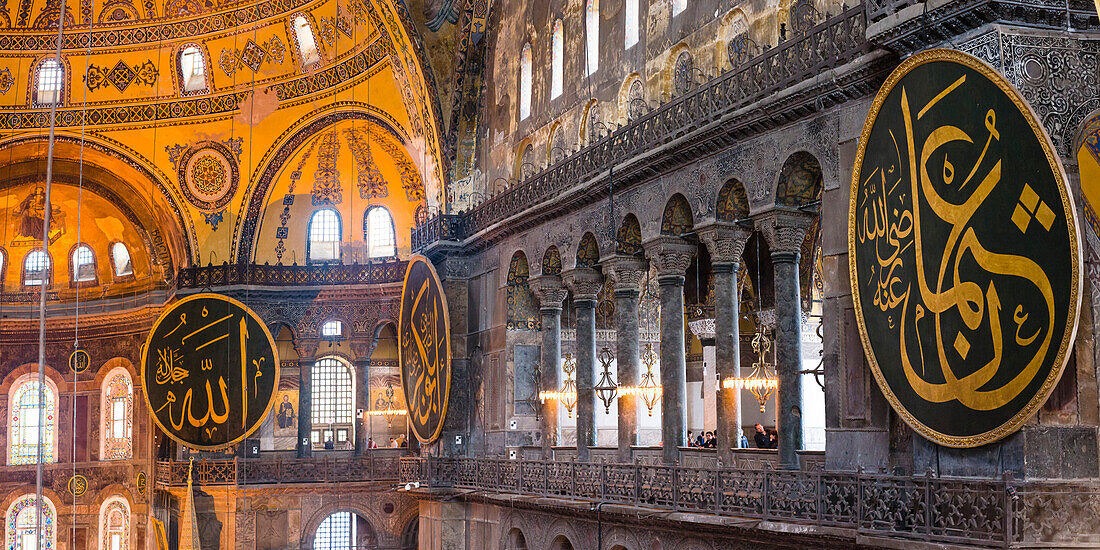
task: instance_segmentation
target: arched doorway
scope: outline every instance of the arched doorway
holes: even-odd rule
[[[371,550],[376,548],[377,540],[373,529],[365,518],[351,511],[339,511],[331,514],[322,521],[315,531],[312,543],[313,550]]]

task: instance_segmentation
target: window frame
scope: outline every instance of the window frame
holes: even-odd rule
[[[59,61],[56,57],[47,55],[38,59],[34,66],[31,76],[31,85],[29,89],[31,106],[35,108],[49,108],[54,106],[63,107],[67,99],[66,88],[66,84],[68,80],[69,68],[67,61],[63,56]],[[58,83],[57,98],[54,102],[44,102],[39,99],[39,87],[41,84],[42,71],[45,65],[51,61],[59,64],[61,75]]]
[[[113,277],[115,281],[126,281],[135,279],[134,258],[125,242],[118,240],[114,240],[109,242],[108,251],[108,259],[110,264]],[[121,246],[126,252],[130,266],[130,272],[127,274],[119,274],[115,260],[115,252],[116,246]]]
[[[531,118],[533,103],[533,50],[529,41],[524,44],[521,52],[519,82],[519,93],[518,112],[520,121],[524,121]]]
[[[321,337],[325,339],[337,339],[343,337],[343,321],[339,319],[328,319],[322,323],[320,330]],[[335,334],[326,334],[326,328],[332,324],[336,324],[337,330]]]
[[[389,209],[382,205],[374,205],[367,208],[364,212],[363,225],[364,239],[366,246],[367,256],[368,260],[383,260],[395,258],[398,256],[397,238],[395,221],[392,214]],[[392,242],[393,253],[389,255],[374,256],[372,253],[373,246],[371,240],[370,226],[369,222],[371,212],[379,209],[384,212],[388,218],[390,235]]]
[[[324,206],[316,210],[310,215],[309,222],[307,226],[306,243],[306,257],[307,265],[315,265],[338,264],[342,263],[343,249],[340,245],[343,241],[343,228],[342,219],[339,212],[335,207],[329,206]],[[313,227],[318,214],[323,211],[330,211],[334,213],[336,218],[338,238],[336,242],[337,253],[335,258],[329,259],[313,259],[312,254],[313,238]],[[320,242],[329,242],[327,241],[317,241]]]
[[[120,550],[130,550],[131,546],[133,518],[132,510],[130,504],[125,498],[120,495],[114,495],[104,500],[100,507],[98,516],[99,520],[99,546],[100,550],[110,550],[109,539],[111,532],[108,528],[109,516],[114,510],[112,505],[120,505],[123,515],[123,523]]]
[[[585,76],[591,76],[596,74],[599,69],[599,44],[601,27],[600,18],[600,9],[599,0],[586,0],[584,13],[585,33],[585,41],[583,42],[585,49],[585,53],[583,57],[585,66]],[[595,10],[593,13],[593,6],[595,6]]]
[[[641,11],[640,0],[625,0],[623,11],[624,15],[624,51],[628,51],[632,48],[640,43],[641,29],[640,21],[641,15]],[[631,10],[633,13],[633,27],[630,23]],[[629,32],[633,28],[633,33]]]
[[[48,251],[44,250],[40,247],[36,247],[27,252],[21,263],[21,286],[26,291],[31,291],[42,288],[49,290],[54,282],[54,262],[52,257]],[[46,279],[44,283],[38,284],[27,284],[27,261],[31,255],[36,252],[43,252],[46,257]]]
[[[554,21],[551,33],[551,68],[550,99],[553,100],[563,95],[564,89],[564,28],[562,19],[559,18]]]
[[[320,434],[319,441],[313,442],[322,448],[325,442],[324,434],[332,433],[334,442],[337,429],[348,429],[351,436],[348,441],[354,441],[356,419],[357,389],[356,373],[351,363],[340,355],[326,355],[316,359],[310,367],[310,375],[311,409],[310,414],[311,442],[314,434]],[[339,372],[327,373],[319,369],[335,369],[342,366],[347,377],[347,386],[346,390],[337,386],[341,381]],[[319,415],[326,415],[323,419]]]
[[[180,45],[174,56],[175,60],[175,73],[177,77],[181,96],[189,96],[200,95],[204,93],[209,93],[213,91],[210,67],[211,69],[210,57],[208,53],[201,43],[195,42],[189,42]],[[197,49],[202,59],[203,65],[203,87],[192,90],[188,90],[186,86],[188,78],[183,72],[182,60],[184,52],[193,47]]]
[[[132,459],[134,455],[133,428],[134,416],[134,388],[133,377],[124,367],[115,367],[109,371],[102,381],[100,388],[100,452],[99,459],[103,461],[124,460]],[[113,403],[110,398],[111,384],[119,377],[124,379],[129,391],[124,410],[123,428],[127,433],[122,437],[109,437],[115,435],[108,429],[113,421]],[[126,456],[108,457],[109,442],[116,440],[127,440]]]
[[[77,242],[71,247],[68,255],[69,263],[68,269],[70,276],[69,288],[80,288],[96,286],[99,284],[98,262],[94,250],[88,243],[82,242]],[[91,255],[91,261],[93,276],[92,280],[78,281],[77,272],[76,257],[77,251],[81,248],[86,248]]]
[[[12,417],[17,395],[23,386],[29,384],[37,384],[38,378],[36,373],[26,373],[15,380],[10,387],[8,393],[8,401],[6,425],[8,429],[6,441],[6,464],[10,466],[33,466],[35,463],[25,464],[16,464],[13,458],[13,445],[16,440],[16,426]],[[53,428],[49,437],[49,453],[44,453],[44,464],[57,463],[59,394],[58,389],[53,380],[48,375],[45,379],[45,387],[49,395],[47,402],[47,407],[52,406],[52,420],[49,419],[49,407],[47,411],[47,423],[52,424]],[[38,445],[44,444],[39,440]]]
[[[5,514],[5,548],[11,548],[19,532],[18,525],[18,515],[27,510],[33,511],[37,509],[43,509],[43,520],[46,541],[43,546],[49,548],[57,548],[57,513],[56,508],[51,499],[45,494],[41,495],[45,506],[38,502],[35,493],[26,493],[13,499]],[[33,505],[29,503],[16,511],[15,508],[24,502],[28,498],[34,501]],[[9,522],[16,523],[16,529],[12,530],[8,526]],[[12,518],[13,512],[17,517]],[[46,521],[51,517],[53,521]]]
[[[325,58],[321,47],[321,43],[318,39],[315,22],[310,14],[303,12],[297,12],[290,15],[288,21],[289,31],[289,35],[295,46],[294,50],[300,66],[304,69],[309,69],[322,64]],[[299,18],[305,22],[313,42],[313,55],[315,59],[311,56],[309,59],[305,56],[299,36],[296,24]]]

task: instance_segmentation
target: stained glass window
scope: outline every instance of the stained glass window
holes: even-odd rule
[[[303,16],[299,15],[293,19],[293,27],[298,44],[300,57],[302,64],[306,66],[312,65],[320,61],[319,53],[313,33],[312,27],[307,19]]]
[[[526,119],[531,114],[532,72],[532,55],[531,44],[525,44],[521,54],[520,94],[519,103],[519,116],[521,120]]]
[[[563,78],[564,80],[563,67],[564,48],[563,39],[563,27],[562,22],[559,18],[554,24],[552,38],[552,68],[551,91],[550,97],[555,98],[561,95],[563,91]]]
[[[357,536],[355,514],[349,512],[337,512],[325,518],[319,526],[316,532],[313,545],[314,550],[349,550],[354,547]]]
[[[354,412],[354,382],[350,366],[341,360],[334,357],[326,357],[316,361],[311,370],[311,392],[312,402],[311,419],[313,427],[311,438],[315,444],[322,444],[333,438],[334,430],[350,433]]]
[[[128,374],[123,370],[117,370],[108,376],[103,389],[102,401],[104,420],[104,443],[103,456],[104,460],[126,459],[132,457],[132,427],[133,393],[132,383]]]
[[[38,529],[38,515],[35,495],[29,494],[19,498],[11,505],[5,518],[7,527],[6,546],[8,550],[53,550],[56,546],[56,536],[55,513],[53,504],[47,497],[43,497],[44,504],[41,508],[41,538]]]
[[[686,10],[687,4],[687,0],[673,0],[672,9],[673,17],[681,13]]]
[[[64,69],[58,60],[50,58],[43,61],[39,67],[36,99],[38,103],[46,105],[60,103],[62,96],[62,89],[64,78]]]
[[[94,256],[92,249],[86,245],[80,245],[73,251],[72,258],[72,276],[74,281],[79,282],[96,281],[96,274]]]
[[[9,463],[13,465],[36,464],[38,459],[38,447],[41,440],[43,461],[47,463],[54,462],[54,432],[56,428],[56,397],[51,387],[46,385],[43,392],[39,391],[40,386],[37,379],[28,379],[16,388],[11,400]],[[44,424],[40,433],[40,410],[43,406],[45,410]]]
[[[629,48],[638,43],[639,39],[639,0],[625,0],[624,14],[625,22],[625,48]]]
[[[101,522],[101,550],[129,550],[130,511],[126,501],[119,497],[113,497],[105,501],[101,508],[100,518]]]
[[[206,90],[205,67],[204,58],[202,52],[198,46],[191,45],[184,48],[180,55],[180,73],[183,84],[183,91],[188,92]]]
[[[391,215],[387,209],[381,206],[375,206],[368,209],[365,216],[365,236],[368,246],[368,254],[370,258],[390,258],[396,256],[396,248],[394,222]]]
[[[329,261],[339,259],[340,251],[339,247],[342,233],[339,217],[334,209],[322,209],[315,212],[311,219],[309,233],[309,245],[308,258],[312,261]]]
[[[111,250],[112,260],[114,268],[115,274],[118,277],[128,276],[133,274],[133,268],[130,256],[127,247],[121,242],[117,242],[112,245]]]
[[[587,75],[591,75],[595,73],[598,68],[600,23],[599,18],[600,13],[599,0],[588,0],[586,11],[586,43]]]
[[[50,268],[50,263],[48,255],[41,250],[34,250],[27,255],[24,261],[24,284],[30,286],[39,286],[48,284]]]

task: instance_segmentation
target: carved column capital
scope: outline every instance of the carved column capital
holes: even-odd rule
[[[630,291],[639,292],[640,284],[648,270],[648,262],[643,258],[634,256],[616,255],[602,262],[605,276],[614,281],[616,291]]]
[[[732,264],[740,263],[743,251],[752,232],[734,223],[724,222],[716,222],[698,230],[699,237],[706,245],[713,263]]]
[[[684,276],[696,251],[696,245],[690,243],[679,237],[663,235],[644,243],[644,247],[647,255],[656,267],[659,277],[670,276]]]
[[[301,360],[311,360],[315,358],[321,341],[317,339],[300,339],[294,346]]]
[[[807,213],[796,210],[777,208],[755,218],[756,229],[762,233],[773,253],[799,253],[808,230],[814,220],[814,214]]]
[[[373,354],[377,344],[377,340],[373,337],[366,341],[352,341],[347,343],[355,356],[357,361],[361,361],[368,362]]]
[[[602,287],[602,276],[598,271],[592,268],[576,268],[563,273],[562,278],[565,285],[573,294],[574,301],[590,300],[595,301],[599,292]]]
[[[540,305],[542,309],[555,309],[560,310],[567,293],[561,277],[557,275],[542,275],[528,279],[528,284],[530,288],[538,297],[540,301]]]

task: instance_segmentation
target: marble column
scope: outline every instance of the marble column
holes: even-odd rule
[[[604,273],[615,281],[616,341],[616,357],[617,383],[619,387],[636,387],[639,383],[640,347],[639,318],[638,314],[639,306],[640,284],[648,270],[647,262],[643,258],[631,256],[616,256],[605,262]],[[637,444],[637,409],[638,395],[624,395],[620,392],[618,396],[618,432],[617,461],[621,463],[633,462],[632,447]]]
[[[357,425],[355,436],[354,454],[360,455],[368,448],[367,443],[368,438],[372,436],[370,432],[371,418],[367,412],[371,409],[370,392],[370,361],[378,341],[376,335],[368,342],[350,342],[349,346],[355,355],[354,364],[358,395],[354,400],[356,409],[363,411],[359,418],[353,420]]]
[[[299,387],[297,439],[297,458],[310,458],[312,454],[311,432],[312,428],[311,417],[311,380],[312,368],[316,360],[315,355],[320,342],[314,341],[303,341],[296,346],[299,356]]]
[[[661,236],[644,244],[647,255],[656,265],[660,292],[660,320],[661,324],[660,373],[662,392],[661,400],[663,460],[665,464],[676,464],[679,459],[679,449],[686,441],[686,356],[685,343],[684,290],[685,274],[691,259],[695,253],[695,245],[674,236]]]
[[[561,354],[561,314],[563,302],[567,294],[559,275],[542,275],[529,280],[529,286],[540,301],[541,331],[542,342],[541,349],[540,384],[539,391],[554,392],[560,388],[559,374]],[[542,446],[542,458],[547,461],[553,458],[552,447],[558,443],[558,400],[548,399],[541,403],[540,425]]]
[[[721,380],[741,377],[740,359],[738,273],[741,256],[751,232],[731,223],[718,222],[699,231],[700,237],[708,248],[712,262],[711,268],[715,286],[714,296],[715,316],[715,358],[718,383],[716,407],[716,436],[718,440],[718,457],[723,465],[732,466],[732,448],[741,448],[742,422],[740,404],[740,389],[722,387]]]
[[[774,285],[776,324],[775,334],[776,366],[778,381],[776,400],[778,414],[779,468],[784,469],[799,469],[798,451],[803,449],[802,398],[801,370],[803,370],[801,348],[801,330],[802,320],[799,275],[799,265],[801,246],[814,217],[803,212],[777,208],[756,219],[757,229],[763,234],[769,245],[774,272]]]
[[[597,302],[597,296],[601,286],[601,274],[593,268],[577,268],[563,273],[563,280],[573,294],[573,304],[576,315],[576,365],[577,409],[576,438],[577,460],[586,462],[589,458],[589,447],[594,446],[596,442],[595,423],[595,397],[594,390],[596,362],[595,327],[595,309]]]

